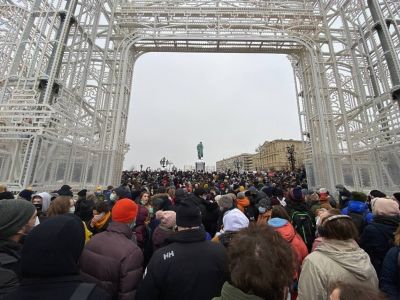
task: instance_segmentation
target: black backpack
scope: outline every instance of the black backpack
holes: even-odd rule
[[[352,220],[356,227],[357,227],[359,235],[361,236],[362,233],[367,224],[366,219],[367,212],[362,213],[362,214],[354,212],[348,212],[348,216],[351,217]]]
[[[301,236],[309,251],[312,249],[312,245],[314,241],[315,237],[315,225],[309,213],[301,211],[294,211],[291,216],[292,220],[293,226],[298,234]]]

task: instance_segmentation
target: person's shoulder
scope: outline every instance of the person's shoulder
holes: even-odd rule
[[[386,255],[391,260],[395,261],[396,265],[397,264],[397,260],[400,254],[400,248],[399,246],[395,246],[391,248],[390,248]]]
[[[320,269],[321,265],[323,265],[322,261],[323,262],[327,260],[327,258],[324,254],[319,251],[318,252],[318,248],[312,252],[305,257],[303,263],[303,265],[304,267],[307,263],[310,267],[311,266],[316,269]]]

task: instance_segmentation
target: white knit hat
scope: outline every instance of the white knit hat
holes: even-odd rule
[[[224,215],[223,220],[224,231],[231,231],[235,232],[240,231],[240,230],[249,226],[249,222],[248,218],[238,209],[236,208],[229,211]]]

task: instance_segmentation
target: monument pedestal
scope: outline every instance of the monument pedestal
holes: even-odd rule
[[[195,164],[195,171],[198,172],[205,172],[205,162],[201,161],[197,161]]]

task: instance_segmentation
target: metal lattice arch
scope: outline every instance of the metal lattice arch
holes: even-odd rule
[[[129,103],[135,62],[144,52],[212,52],[273,53],[286,54],[293,66],[301,131],[306,145],[306,167],[310,185],[332,188],[338,182],[355,189],[379,188],[388,191],[399,190],[400,178],[400,2],[396,0],[256,0],[194,1],[172,0],[161,1],[107,0],[0,0],[0,181],[17,190],[32,184],[37,189],[53,189],[66,182],[76,187],[118,183],[126,148],[125,142]]]

